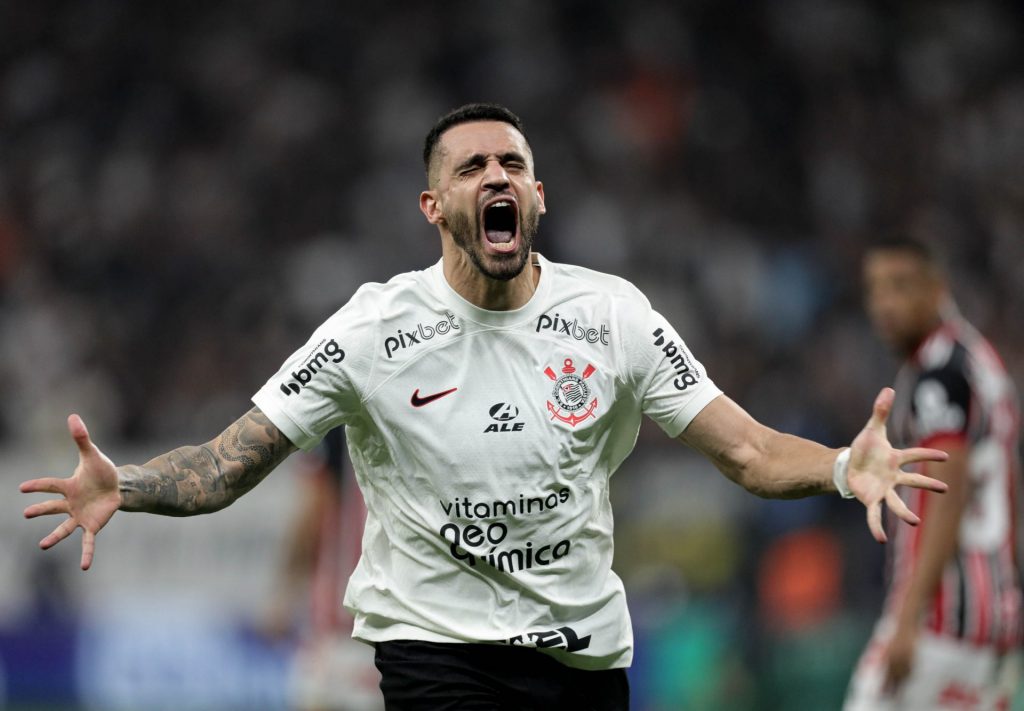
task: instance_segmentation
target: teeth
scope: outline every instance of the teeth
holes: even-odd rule
[[[490,207],[511,207],[511,203],[509,201],[505,201],[503,200],[492,204]]]

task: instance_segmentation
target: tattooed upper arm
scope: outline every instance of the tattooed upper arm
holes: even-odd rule
[[[214,511],[226,507],[261,481],[297,447],[255,406],[215,438],[204,445],[182,447],[155,458],[144,465],[119,467],[121,499],[121,509],[182,516]]]

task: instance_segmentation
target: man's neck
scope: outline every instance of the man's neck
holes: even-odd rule
[[[443,251],[443,271],[445,279],[455,292],[467,301],[482,309],[494,311],[505,311],[517,309],[527,304],[536,290],[540,277],[540,267],[535,263],[532,251],[525,268],[516,276],[509,280],[499,280],[490,278],[482,274],[464,251],[457,248]]]

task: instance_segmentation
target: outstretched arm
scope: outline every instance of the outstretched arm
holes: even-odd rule
[[[791,435],[780,433],[759,423],[731,399],[723,395],[715,399],[698,414],[678,439],[704,454],[728,477],[753,493],[770,498],[792,498],[837,491],[833,482],[833,466],[840,451]],[[904,450],[893,449],[886,438],[885,425],[893,400],[893,391],[885,387],[876,399],[871,419],[852,444],[847,477],[850,489],[866,507],[869,528],[878,542],[886,541],[881,514],[882,500],[903,520],[916,525],[918,519],[896,495],[896,485],[906,485],[944,492],[947,485],[935,479],[902,471],[900,466],[922,460],[944,461],[946,454],[937,450],[920,448]]]
[[[254,407],[214,439],[203,445],[182,447],[155,458],[143,465],[127,465],[118,468],[119,489],[121,497],[120,509],[176,516],[185,516],[212,512],[225,508],[260,482],[285,458],[296,449],[258,407]]]
[[[20,491],[55,493],[63,497],[30,505],[23,511],[27,518],[62,513],[70,516],[39,543],[43,549],[51,548],[79,527],[83,529],[81,568],[88,569],[92,562],[96,535],[118,509],[182,516],[216,511],[227,506],[251,489],[296,448],[269,420],[259,408],[254,408],[205,445],[182,447],[160,456],[141,466],[130,465],[118,467],[92,443],[84,423],[77,414],[68,418],[69,430],[79,450],[79,463],[71,477],[64,479],[49,477],[27,481],[21,484]]]

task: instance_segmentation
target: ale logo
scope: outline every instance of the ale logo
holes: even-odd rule
[[[489,410],[489,415],[494,422],[490,424],[485,428],[484,433],[497,432],[521,432],[525,427],[525,422],[512,422],[519,416],[519,411],[517,407],[511,404],[500,402],[493,405]]]

